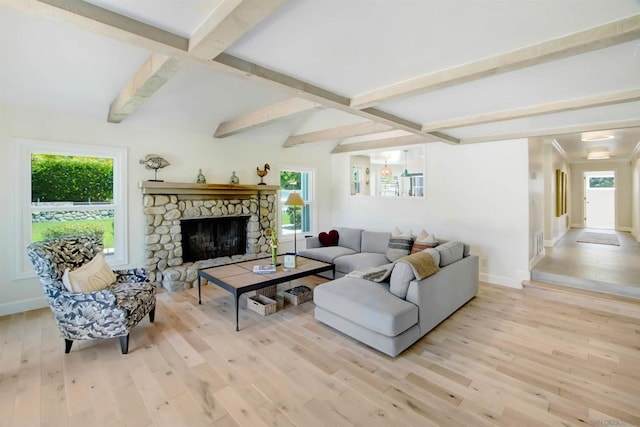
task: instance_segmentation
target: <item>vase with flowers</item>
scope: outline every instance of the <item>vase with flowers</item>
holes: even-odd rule
[[[277,257],[278,239],[276,236],[272,236],[271,241],[271,245],[272,263],[274,266],[278,265],[277,261]]]

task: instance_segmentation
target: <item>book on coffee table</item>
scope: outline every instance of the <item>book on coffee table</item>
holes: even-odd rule
[[[254,265],[253,268],[253,273],[260,274],[268,274],[275,273],[276,271],[276,266],[273,264],[266,264],[262,265]]]

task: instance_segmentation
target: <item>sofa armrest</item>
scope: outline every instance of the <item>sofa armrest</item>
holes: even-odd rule
[[[307,249],[323,247],[319,240],[318,236],[309,236],[305,238],[306,246]]]
[[[406,300],[417,305],[419,309],[419,323],[421,336],[427,333],[468,301],[475,296],[478,290],[479,276],[479,261],[477,255],[471,255],[440,269],[436,274],[419,281],[415,280],[411,281],[407,293]]]

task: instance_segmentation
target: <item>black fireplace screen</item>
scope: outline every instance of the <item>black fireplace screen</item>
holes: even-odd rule
[[[191,262],[225,256],[229,256],[246,253],[248,216],[234,216],[232,217],[202,218],[182,220],[181,224],[183,255],[183,262]]]

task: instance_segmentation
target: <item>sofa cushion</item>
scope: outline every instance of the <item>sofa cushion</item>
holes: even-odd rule
[[[335,227],[339,235],[339,239],[338,244],[344,247],[349,248],[357,252],[361,252],[361,234],[363,230],[359,229],[344,227]]]
[[[393,262],[402,257],[410,254],[413,244],[413,238],[406,236],[397,236],[389,238],[388,247],[386,252],[386,256],[389,261]]]
[[[436,253],[435,257],[431,252],[425,251],[400,258],[395,264],[390,279],[390,292],[399,297],[405,299],[408,291],[410,282],[415,279],[420,280],[428,277],[438,272],[439,253],[431,248],[431,251]]]
[[[439,266],[440,264],[440,252],[433,248],[428,248],[423,251],[428,253],[433,257],[435,264]]]
[[[463,257],[465,257],[469,256],[470,252],[470,245],[465,243],[463,245]]]
[[[376,253],[385,254],[388,248],[389,239],[391,238],[391,232],[375,232],[364,230],[361,236],[361,252],[369,252]]]
[[[400,298],[405,299],[406,297],[410,282],[415,279],[415,276],[412,269],[408,264],[400,262],[401,263],[396,263],[393,269],[390,280],[390,292]]]
[[[361,326],[386,336],[393,337],[398,335],[410,328],[418,322],[418,307],[393,295],[389,291],[388,284],[375,282],[356,278],[344,277],[327,283],[316,286],[314,290],[314,301],[315,305]]]
[[[463,243],[456,241],[451,241],[440,245],[435,248],[440,254],[440,259],[439,266],[444,267],[463,258],[464,248]]]
[[[313,248],[309,249],[299,250],[298,253],[299,255],[307,257],[318,260],[324,262],[330,263],[334,263],[334,261],[337,257],[341,257],[347,255],[355,254],[357,252],[352,249],[340,246],[331,246],[329,247]]]
[[[328,232],[323,232],[319,233],[318,238],[320,242],[323,246],[335,246],[338,244],[339,238],[339,233],[335,230],[331,230]]]
[[[337,258],[333,261],[336,267],[336,271],[347,273],[370,267],[377,267],[388,263],[387,257],[383,254],[375,253],[366,253],[356,253],[346,256],[342,256]]]

